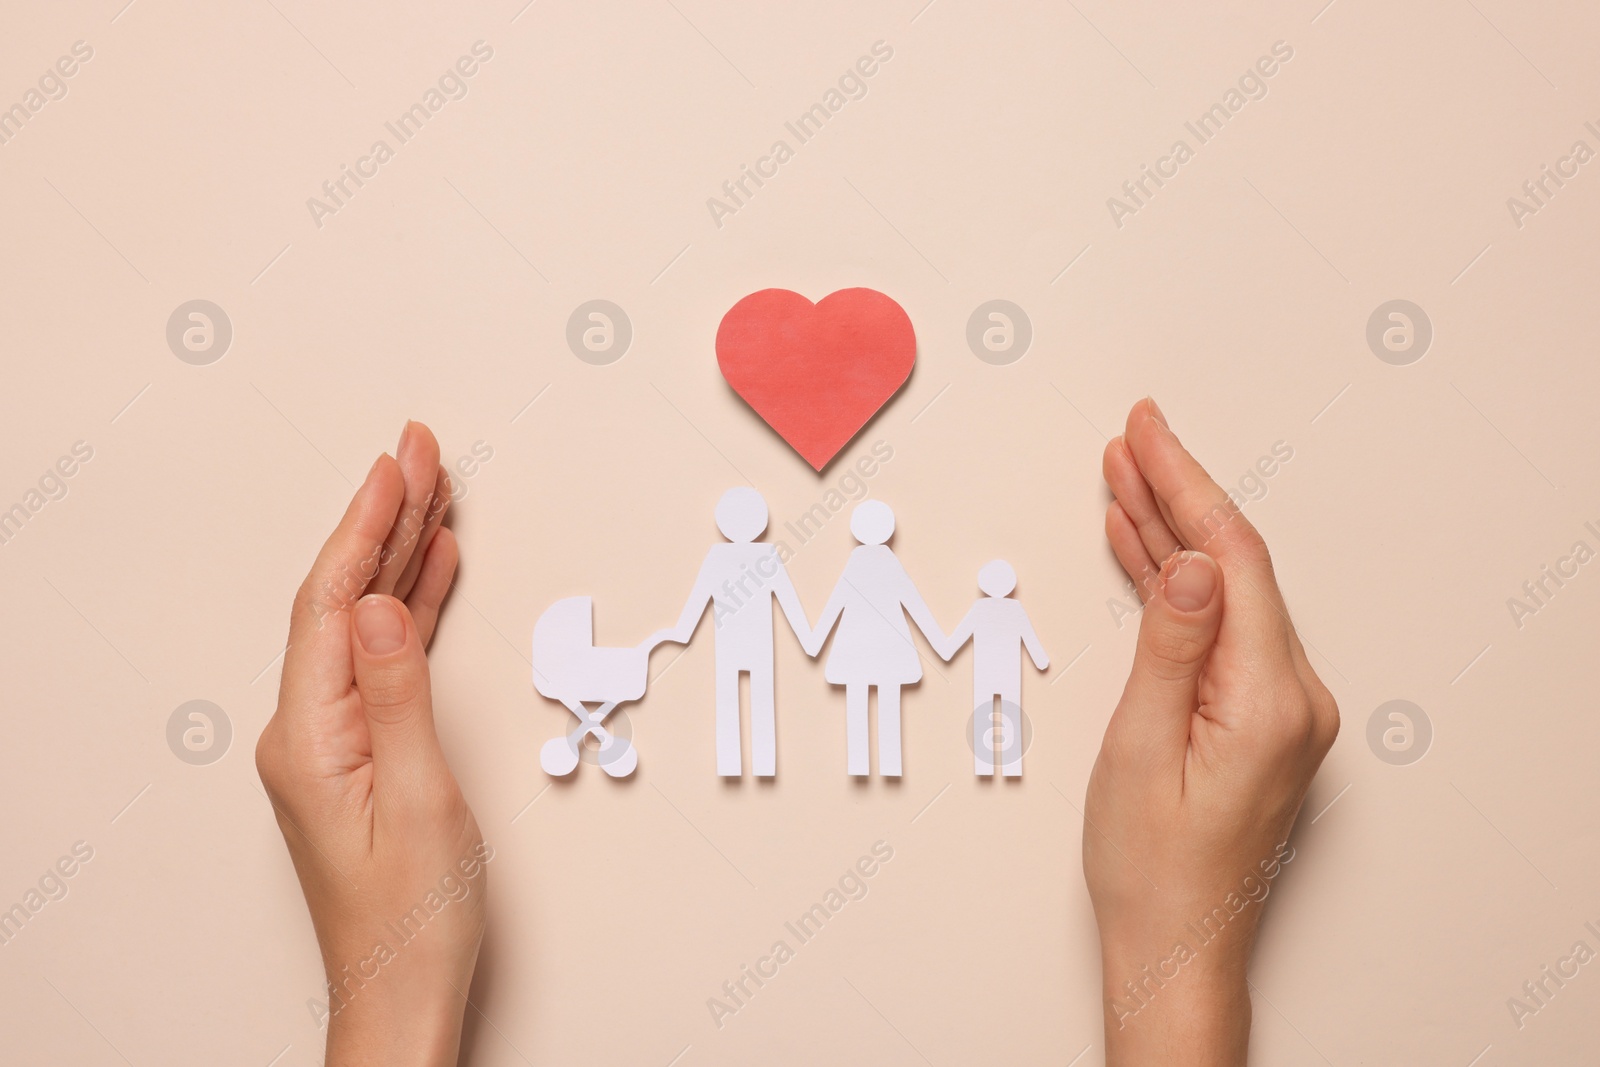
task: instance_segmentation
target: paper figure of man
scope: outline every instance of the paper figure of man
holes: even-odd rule
[[[995,702],[999,703],[1001,722],[1000,745],[1004,777],[1021,776],[1023,745],[1021,698],[1022,681],[1021,644],[1041,672],[1048,668],[1048,658],[1022,605],[1010,597],[1017,583],[1014,569],[1004,560],[992,561],[979,570],[978,587],[986,595],[976,600],[939,652],[947,661],[970,639],[974,647],[974,706],[972,743],[976,775],[994,776],[996,771],[994,721]]]
[[[753,488],[740,487],[727,490],[716,507],[715,520],[727,543],[714,545],[707,554],[676,626],[656,637],[687,645],[700,623],[708,603],[713,604],[717,773],[725,777],[742,776],[740,674],[749,674],[750,729],[753,775],[774,777],[776,761],[773,598],[804,648],[811,640],[811,629],[795,588],[773,544],[755,541],[766,529],[770,515],[764,498]]]

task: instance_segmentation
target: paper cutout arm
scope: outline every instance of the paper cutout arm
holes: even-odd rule
[[[973,612],[969,611],[963,618],[941,647],[935,645],[935,649],[943,660],[948,661],[974,636]]]
[[[1049,659],[1026,613],[1022,611],[1021,616],[1023,642],[1037,669],[1041,671],[1047,670],[1049,665]]]
[[[827,602],[817,624],[811,631],[809,642],[803,642],[803,646],[808,655],[812,657],[818,655],[829,634],[838,620],[844,606],[843,586],[845,581],[841,579]]]
[[[668,640],[681,644],[688,644],[704,615],[707,604],[712,599],[714,586],[711,575],[711,561],[709,556],[702,566],[676,625],[670,629],[659,632],[649,640],[653,643],[662,640]]]
[[[802,646],[811,657],[816,654],[810,650],[813,634],[793,583],[785,568],[780,564],[775,577],[774,592],[788,622]]]
[[[949,641],[908,574],[901,568],[901,574],[903,589],[902,602],[907,612],[933,648],[942,658],[948,659],[943,650],[947,647]],[[959,647],[950,648],[950,656]]]

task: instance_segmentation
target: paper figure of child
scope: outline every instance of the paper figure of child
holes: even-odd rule
[[[937,651],[947,640],[906,571],[887,544],[896,526],[892,510],[882,501],[866,500],[854,509],[849,527],[860,545],[853,550],[805,649],[814,657],[837,624],[825,670],[826,681],[846,688],[847,774],[855,776],[868,775],[868,705],[870,689],[877,688],[878,736],[878,768],[881,776],[901,777],[901,686],[918,683],[922,675],[920,658],[906,621],[907,613]]]
[[[804,610],[775,545],[756,541],[768,525],[769,513],[765,499],[753,488],[740,487],[727,490],[715,509],[716,524],[729,543],[714,545],[708,552],[676,626],[650,638],[688,644],[710,602],[713,607],[717,774],[729,777],[742,777],[740,710],[740,673],[749,674],[752,769],[754,776],[774,777],[776,759],[773,598],[804,647],[813,638]]]
[[[974,703],[972,744],[977,776],[993,776],[996,770],[994,720],[995,705],[998,700],[1001,719],[1000,746],[1004,776],[1021,776],[1023,743],[1021,702],[1022,674],[1020,643],[1025,648],[1039,671],[1048,669],[1048,658],[1022,605],[1010,597],[1017,581],[1014,569],[1003,559],[985,564],[978,573],[978,586],[985,596],[975,601],[939,652],[943,659],[949,660],[970,639],[974,647]]]

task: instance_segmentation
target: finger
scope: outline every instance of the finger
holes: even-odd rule
[[[1134,459],[1124,438],[1118,437],[1108,442],[1103,457],[1102,469],[1105,480],[1136,529],[1150,559],[1154,561],[1164,560],[1182,546],[1160,508],[1154,493]]]
[[[1282,619],[1285,613],[1264,540],[1231,499],[1173,434],[1149,398],[1136,405],[1130,415],[1126,438],[1132,456],[1158,499],[1164,502],[1173,518],[1173,529],[1187,548],[1207,552],[1234,580],[1234,593],[1252,593],[1269,606]]]
[[[451,483],[442,465],[438,469],[424,524],[411,557],[406,566],[397,579],[392,595],[401,600],[408,600],[421,569],[430,545],[451,502]]]
[[[404,495],[403,479],[396,461],[386,454],[380,456],[350,503],[343,518],[325,544],[295,597],[280,691],[296,698],[284,704],[311,709],[347,694],[353,676],[349,648],[348,611],[363,594],[378,568],[381,548],[390,531]]]
[[[426,647],[431,641],[442,602],[449,591],[458,561],[458,545],[453,532],[447,528],[440,528],[428,546],[415,583],[406,602],[418,630],[422,644]]]
[[[1154,495],[1154,500],[1158,510],[1168,529],[1179,535],[1179,526],[1167,502],[1158,495]],[[1146,397],[1145,401],[1151,414],[1158,420],[1161,426],[1171,429],[1164,415],[1151,397]],[[1138,404],[1130,411],[1129,420],[1130,424],[1138,409]],[[1125,446],[1127,442],[1126,427],[1123,439]],[[1130,459],[1132,455],[1130,447],[1129,452]],[[1186,544],[1184,547],[1195,547]],[[1141,473],[1141,478],[1145,476]]]
[[[1287,633],[1292,629],[1264,541],[1228,495],[1180,443],[1153,400],[1147,397],[1131,410],[1125,438],[1134,459],[1168,516],[1171,527],[1187,548],[1211,555],[1229,577],[1228,607],[1222,625],[1245,646],[1264,652],[1287,650]]]
[[[369,594],[355,607],[351,645],[355,669],[355,684],[361,698],[372,742],[374,803],[379,808],[406,808],[426,805],[449,774],[434,728],[429,671],[421,636],[405,604],[387,595]]]
[[[1162,566],[1159,587],[1144,611],[1133,665],[1118,712],[1119,724],[1137,749],[1166,758],[1181,758],[1187,749],[1192,714],[1197,710],[1199,679],[1217,637],[1223,612],[1223,570],[1204,553],[1184,551],[1171,556]]]
[[[1118,500],[1108,506],[1106,518],[1106,535],[1116,557],[1136,587],[1141,603],[1149,601],[1158,583],[1158,570],[1134,524]]]
[[[404,477],[405,498],[392,530],[386,540],[378,574],[369,586],[369,592],[391,594],[417,548],[419,536],[426,525],[439,465],[439,448],[433,433],[423,424],[409,420],[401,435],[396,455]]]

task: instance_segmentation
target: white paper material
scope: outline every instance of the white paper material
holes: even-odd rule
[[[582,596],[556,601],[536,621],[532,643],[532,671],[535,688],[544,696],[560,701],[579,719],[580,725],[569,735],[548,741],[541,750],[541,767],[554,777],[570,774],[580,761],[580,747],[586,735],[593,734],[600,743],[599,764],[609,776],[622,777],[631,774],[637,766],[637,753],[629,741],[607,732],[602,722],[618,704],[639,699],[645,691],[650,651],[657,642],[654,638],[631,648],[596,648],[593,644],[592,605],[590,597]]]
[[[1004,776],[1020,776],[1023,745],[1021,713],[1022,666],[1020,653],[1024,647],[1038,670],[1047,671],[1049,660],[1023,606],[1009,596],[1016,586],[1015,570],[1004,560],[993,560],[980,570],[977,583],[985,596],[975,602],[942,647],[936,645],[942,658],[948,660],[970,640],[974,650],[974,691],[973,746],[976,775],[995,775],[995,747],[998,740]],[[997,702],[1001,719],[998,735],[992,722]]]
[[[579,721],[569,734],[548,741],[541,750],[541,766],[552,776],[571,774],[589,735],[599,740],[599,766],[615,778],[633,773],[639,758],[630,741],[607,730],[604,719],[620,704],[642,698],[647,685],[650,651],[661,642],[689,643],[710,606],[713,619],[716,765],[720,776],[742,776],[740,675],[750,676],[751,773],[768,778],[776,773],[776,697],[774,689],[774,600],[808,656],[816,657],[832,639],[823,672],[827,683],[845,688],[847,774],[870,776],[869,714],[875,690],[878,722],[877,771],[884,777],[902,776],[901,687],[920,683],[923,665],[907,617],[942,659],[949,660],[968,643],[973,644],[973,747],[975,774],[1019,776],[1024,745],[1021,703],[1023,649],[1042,672],[1049,662],[1025,609],[1012,598],[1017,575],[1005,560],[992,560],[978,572],[979,598],[947,637],[888,543],[896,526],[893,512],[883,501],[865,500],[853,510],[849,528],[857,541],[815,627],[811,626],[775,545],[758,541],[768,524],[768,506],[756,490],[740,486],[724,493],[714,515],[725,540],[708,550],[676,624],[629,648],[594,647],[591,598],[578,596],[557,601],[537,621],[533,637],[533,679],[538,692],[566,706]]]
[[[826,681],[846,688],[847,774],[868,775],[868,690],[878,690],[878,771],[885,777],[901,776],[900,686],[918,683],[922,676],[921,658],[906,622],[907,613],[936,651],[944,647],[947,639],[916,587],[887,543],[894,530],[894,514],[887,504],[868,499],[852,512],[851,531],[860,545],[852,551],[805,650],[815,656],[831,632],[834,637],[825,667]]]
[[[716,507],[716,524],[728,542],[709,549],[676,626],[652,638],[688,644],[710,603],[712,607],[715,655],[715,702],[717,774],[729,777],[742,776],[739,674],[749,674],[752,771],[758,778],[776,775],[776,703],[774,689],[774,635],[772,601],[776,599],[788,623],[804,646],[810,641],[811,631],[796,591],[774,545],[755,541],[765,531],[769,516],[767,505],[757,490],[743,487],[728,489]]]

